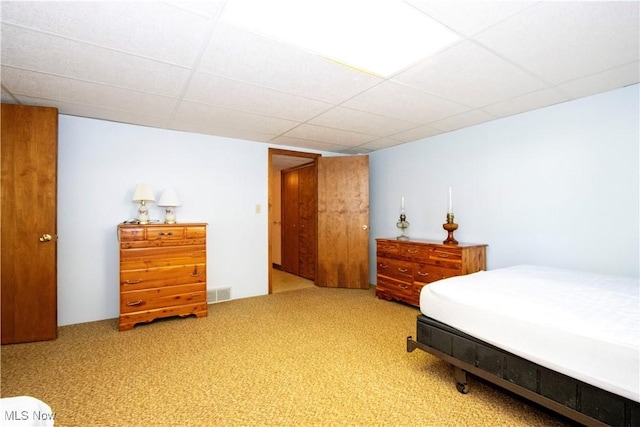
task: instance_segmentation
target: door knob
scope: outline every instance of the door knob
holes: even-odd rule
[[[42,242],[47,242],[52,240],[52,236],[49,234],[44,234],[40,236],[39,241]]]
[[[362,224],[362,229],[366,231],[368,229],[368,225],[364,224],[363,226]]]

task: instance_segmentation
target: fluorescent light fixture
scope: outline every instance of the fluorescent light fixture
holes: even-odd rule
[[[221,18],[226,21],[280,41],[307,49],[328,59],[365,72],[387,77],[437,52],[458,40],[459,35],[415,8],[400,0],[228,0]]]

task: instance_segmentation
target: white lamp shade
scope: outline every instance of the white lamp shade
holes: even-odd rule
[[[159,200],[158,206],[168,207],[172,207],[181,206],[181,201],[176,190],[173,188],[168,188],[163,191]]]
[[[147,184],[141,183],[136,186],[132,200],[134,202],[155,202],[155,198],[153,194],[151,187]]]

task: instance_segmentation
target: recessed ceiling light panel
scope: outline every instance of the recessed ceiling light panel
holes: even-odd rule
[[[401,0],[322,0],[318,1],[290,0],[228,0],[223,13],[223,20],[281,41],[307,49],[329,59],[359,70],[386,77],[433,54],[460,39],[459,35]]]

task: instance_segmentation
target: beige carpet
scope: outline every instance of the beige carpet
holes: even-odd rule
[[[118,332],[116,319],[62,327],[56,341],[2,346],[1,396],[30,395],[47,402],[56,413],[56,426],[253,426],[272,425],[295,426],[331,425],[456,426],[536,426],[565,425],[560,419],[486,384],[471,379],[469,395],[457,393],[450,366],[419,350],[407,354],[405,346],[406,335],[415,334],[416,308],[376,299],[372,291],[314,288],[219,303],[210,306],[208,318],[176,318],[139,326],[128,332]]]

